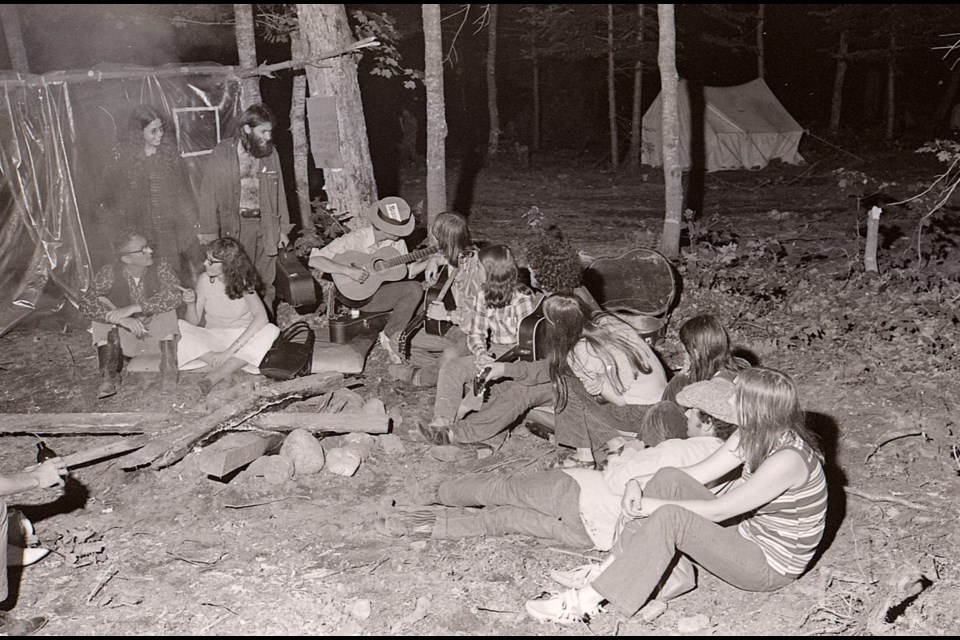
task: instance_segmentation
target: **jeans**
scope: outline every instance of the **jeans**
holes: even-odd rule
[[[423,297],[423,292],[421,284],[415,281],[408,281],[390,282],[381,285],[370,301],[360,309],[364,311],[373,312],[391,311],[388,321],[383,331],[390,340],[394,348],[397,348],[397,340],[400,333],[406,326],[416,311]]]
[[[505,431],[532,408],[553,402],[554,394],[552,384],[547,383],[530,386],[507,380],[494,385],[491,389],[490,396],[480,410],[469,415],[462,420],[455,423],[451,426],[452,441],[463,443],[478,443],[494,438]]]
[[[488,474],[473,474],[441,484],[438,493],[441,504],[460,507],[483,506],[480,510],[457,509],[439,512],[432,536],[439,539],[455,539],[485,535],[501,535],[516,533],[556,540],[567,545],[583,548],[593,548],[593,542],[583,526],[579,509],[579,486],[573,478],[559,470],[534,473],[492,476]]]
[[[682,553],[706,570],[732,585],[748,591],[774,591],[792,582],[796,577],[782,575],[771,569],[760,547],[740,535],[736,525],[722,526],[679,506],[667,505],[656,510],[650,518],[628,521],[612,552],[616,559],[590,585],[624,615],[633,615],[644,605],[678,553]],[[671,500],[713,500],[717,497],[686,473],[675,468],[665,468],[657,472],[647,485],[644,495]]]

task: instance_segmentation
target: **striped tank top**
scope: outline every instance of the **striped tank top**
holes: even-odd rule
[[[813,556],[824,532],[827,506],[827,484],[821,463],[812,449],[797,436],[773,450],[794,449],[799,453],[805,462],[808,472],[807,479],[800,487],[788,490],[768,504],[756,510],[753,516],[739,523],[739,534],[760,546],[770,567],[783,576],[798,576],[803,573]],[[752,474],[752,470],[744,464],[742,478],[745,482]]]

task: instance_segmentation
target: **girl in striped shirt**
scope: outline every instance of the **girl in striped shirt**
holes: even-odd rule
[[[578,572],[579,583],[566,582],[572,589],[550,598],[527,601],[526,609],[536,620],[569,623],[582,620],[599,611],[604,600],[629,617],[638,611],[669,579],[674,568],[689,559],[735,587],[753,591],[774,591],[792,582],[807,569],[824,532],[827,503],[827,487],[822,467],[823,461],[815,438],[805,425],[795,380],[780,371],[757,367],[738,373],[732,400],[741,426],[718,451],[701,463],[682,469],[667,469],[628,481],[622,503],[624,516],[630,519],[606,563]],[[739,486],[717,498],[703,485],[743,466]],[[742,516],[738,525],[728,522]]]

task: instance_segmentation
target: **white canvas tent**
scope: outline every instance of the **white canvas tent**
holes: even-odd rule
[[[797,151],[803,129],[786,110],[761,78],[748,83],[732,87],[703,87],[704,103],[703,115],[705,163],[706,171],[710,172],[727,169],[756,169],[764,167],[773,158],[792,164],[800,164],[803,160]],[[643,117],[643,135],[642,162],[652,166],[662,166],[661,133],[661,95],[658,95]],[[691,168],[691,102],[686,82],[681,80],[678,91],[680,131],[680,157],[682,169]]]

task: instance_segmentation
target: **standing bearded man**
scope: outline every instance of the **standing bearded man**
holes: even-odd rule
[[[289,245],[290,222],[278,153],[274,146],[272,134],[275,122],[273,113],[264,104],[253,104],[241,115],[239,135],[224,140],[215,147],[205,165],[201,183],[200,200],[200,243],[207,244],[220,237],[230,237],[239,241],[254,264],[264,284],[264,304],[272,313],[275,296],[274,284],[278,249]]]

